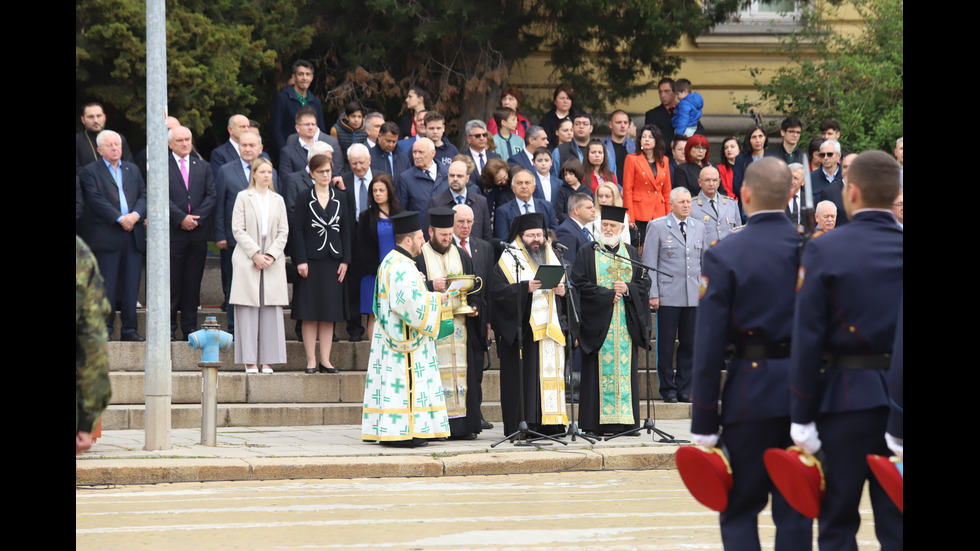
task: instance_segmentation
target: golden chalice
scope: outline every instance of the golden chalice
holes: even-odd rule
[[[456,289],[460,300],[460,305],[453,309],[453,315],[466,315],[476,311],[473,307],[468,305],[466,301],[466,297],[468,293],[481,291],[483,284],[483,280],[479,276],[467,274],[456,274],[446,276],[447,288],[452,286],[455,282],[461,282],[461,286]],[[479,283],[479,287],[475,286]]]

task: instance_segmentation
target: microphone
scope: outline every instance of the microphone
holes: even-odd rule
[[[569,251],[569,248],[562,244],[556,241],[552,243],[552,247],[557,250],[560,251],[565,252]]]
[[[592,240],[591,245],[594,250],[601,250],[601,244],[597,241],[593,241]]]
[[[519,250],[518,248],[508,243],[503,241],[498,238],[492,238],[491,241],[491,245],[496,249],[502,251],[509,249],[514,250]]]

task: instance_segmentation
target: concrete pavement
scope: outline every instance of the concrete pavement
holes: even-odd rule
[[[194,481],[443,476],[477,474],[505,474],[597,470],[672,469],[677,444],[659,443],[659,436],[642,431],[639,437],[625,437],[591,444],[579,438],[565,446],[558,444],[543,446],[520,447],[505,441],[491,449],[491,444],[504,437],[500,424],[470,441],[436,441],[425,447],[412,449],[392,448],[360,441],[360,425],[338,425],[275,427],[222,427],[217,430],[217,447],[201,446],[199,429],[171,429],[171,450],[144,451],[144,432],[140,430],[106,430],[90,450],[76,457],[76,485],[117,484],[139,484]],[[679,439],[690,440],[690,420],[659,420],[655,426]]]

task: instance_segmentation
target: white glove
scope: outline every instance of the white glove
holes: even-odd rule
[[[807,424],[803,424],[791,423],[791,437],[795,444],[807,453],[812,455],[817,453],[821,449],[822,444],[814,421]]]
[[[719,435],[717,434],[704,435],[698,434],[692,434],[692,440],[700,446],[711,448],[716,447],[719,439]]]
[[[886,432],[885,437],[886,443],[891,452],[901,460],[903,460],[903,439],[896,438],[890,434]]]

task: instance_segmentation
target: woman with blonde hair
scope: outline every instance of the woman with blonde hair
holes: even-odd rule
[[[286,364],[286,353],[282,307],[289,304],[284,251],[289,234],[288,215],[283,198],[274,189],[272,163],[268,158],[259,157],[252,163],[249,187],[237,194],[232,217],[232,232],[237,242],[232,257],[233,274],[229,302],[235,309],[235,362],[245,364],[247,373],[258,373],[260,364],[262,373],[273,373],[270,364]]]

